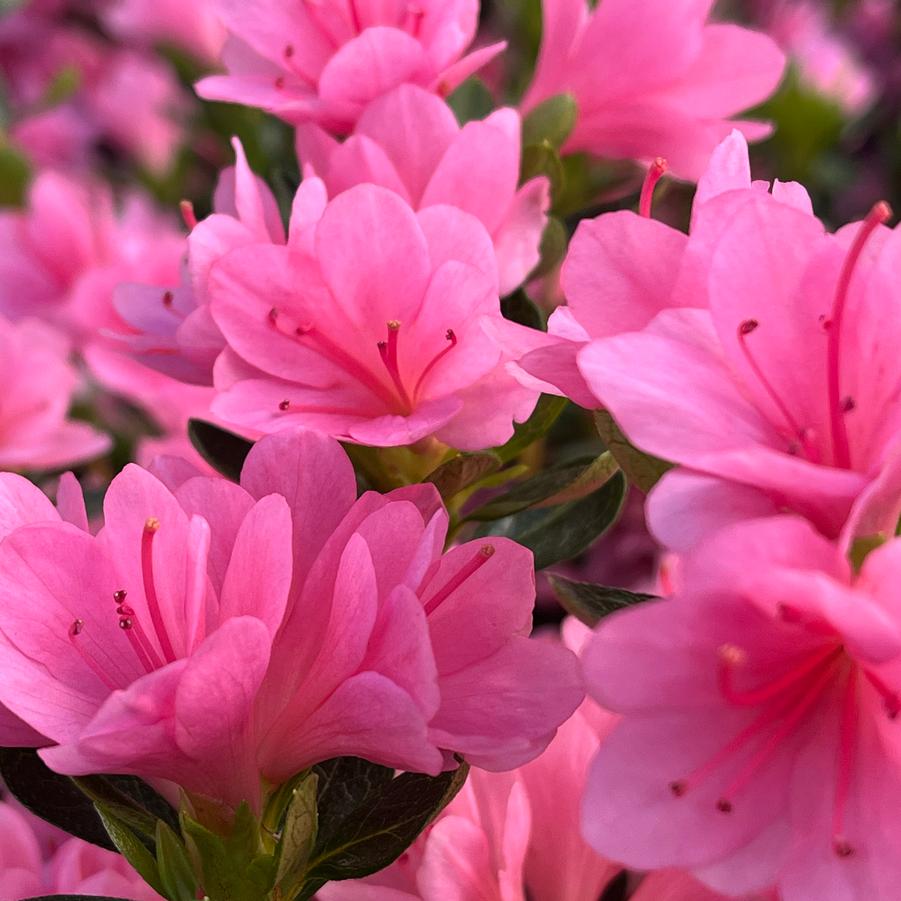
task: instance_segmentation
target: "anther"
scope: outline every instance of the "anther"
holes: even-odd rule
[[[757,329],[759,325],[758,321],[754,319],[747,319],[740,324],[738,330],[740,335],[745,335],[749,334]]]
[[[288,410],[290,406],[290,402],[287,398],[278,404],[279,410],[283,411],[283,412]]]
[[[270,322],[274,325],[278,322],[279,312],[276,307],[272,307],[269,311],[267,315]]]
[[[131,618],[126,617],[122,616],[119,621],[119,625],[120,629],[125,630],[130,630],[133,626],[133,622]]]
[[[744,664],[747,659],[747,653],[741,648],[735,645],[729,644],[724,644],[718,650],[718,654],[723,663],[733,666],[739,666]]]
[[[274,85],[277,90],[282,90],[285,86],[285,80],[283,76],[278,76],[274,81]]]
[[[841,404],[841,408],[843,412],[849,412],[853,411],[856,407],[856,402],[851,396],[847,396],[842,399]]]
[[[84,621],[80,619],[74,620],[69,629],[69,633],[70,637],[74,637],[80,635],[84,628]]]
[[[127,597],[127,590],[121,589],[114,592],[113,597],[114,600],[117,605],[123,603]]]
[[[685,782],[677,779],[676,781],[670,782],[668,787],[673,796],[678,798],[684,796],[687,790],[687,786]]]
[[[726,799],[719,799],[716,804],[717,810],[723,813],[731,813],[733,810],[733,806],[731,802]]]
[[[287,44],[285,47],[283,52],[286,59],[290,59],[294,56],[295,50],[293,44]]]
[[[197,227],[198,221],[192,203],[188,200],[185,199],[180,202],[179,207],[183,220],[190,231]]]
[[[651,164],[644,180],[640,196],[639,205],[639,213],[644,218],[651,218],[653,197],[654,190],[661,177],[665,174],[668,169],[668,164],[665,158],[658,157]]]
[[[834,852],[838,857],[843,858],[851,857],[854,853],[853,847],[845,838],[834,838],[832,843]]]
[[[145,521],[144,528],[145,533],[149,533],[151,534],[157,532],[160,528],[161,523],[157,517],[151,516]]]
[[[172,291],[168,290],[163,293],[162,300],[163,305],[167,307],[171,307],[174,300],[174,296]]]

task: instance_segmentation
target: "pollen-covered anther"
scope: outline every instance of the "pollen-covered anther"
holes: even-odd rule
[[[495,554],[495,550],[494,546],[490,545],[485,545],[480,548],[479,554],[486,558],[491,558]]]
[[[144,528],[144,533],[152,534],[158,531],[161,525],[160,521],[156,516],[151,516],[145,521]]]

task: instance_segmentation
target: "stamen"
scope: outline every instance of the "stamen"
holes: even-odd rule
[[[152,672],[164,666],[164,661],[162,661],[143,630],[133,608],[124,603],[125,591],[119,591],[114,594],[114,601],[118,595],[122,595],[122,600],[117,602],[116,613],[120,616],[119,625],[126,635],[146,672]]]
[[[740,323],[738,330],[738,339],[740,347],[750,368],[767,395],[776,406],[784,420],[791,434],[799,440],[800,447],[793,442],[789,447],[790,454],[794,448],[803,449],[811,462],[819,462],[819,454],[811,439],[811,431],[801,427],[772,385],[755,359],[748,346],[746,338],[759,327],[759,322],[754,319],[747,319]]]
[[[851,786],[855,755],[858,723],[857,694],[857,667],[852,667],[848,677],[842,707],[839,742],[836,763],[836,781],[832,821],[833,848],[839,857],[849,857],[852,852],[851,846],[844,837],[844,818]]]
[[[291,405],[290,400],[286,399],[280,401],[278,405],[279,410],[284,412],[289,410]]]
[[[718,809],[725,812],[732,811],[732,803],[729,799],[735,796],[751,782],[756,774],[771,758],[785,739],[793,732],[817,701],[834,676],[831,667],[822,673],[818,679],[814,681],[789,712],[777,729],[726,788],[717,804]],[[728,804],[728,811],[724,808]]]
[[[718,683],[723,696],[731,703],[737,706],[757,706],[781,694],[800,680],[810,675],[825,664],[831,664],[842,652],[841,648],[828,649],[808,656],[799,664],[771,682],[759,688],[747,691],[736,690],[732,680],[735,668],[745,662],[744,657],[738,658],[733,652],[737,651],[744,655],[741,649],[728,645],[720,649],[720,666],[718,672]]]
[[[396,320],[392,320],[387,323],[388,335],[388,340],[377,344],[381,358],[393,382],[407,413],[411,411],[414,406],[407,392],[400,374],[398,359],[398,334],[402,323]]]
[[[290,60],[294,55],[295,50],[293,45],[289,43],[285,47],[283,53],[285,59]]]
[[[283,76],[279,76],[274,79],[274,87],[278,90],[283,90],[285,86],[285,79]]]
[[[445,355],[447,355],[457,344],[457,339],[453,329],[448,329],[445,334],[445,338],[450,344],[440,351],[427,365],[417,380],[413,393],[414,397],[418,396],[421,387],[429,374]]]
[[[437,593],[432,596],[424,607],[426,614],[433,612],[439,605],[482,567],[495,554],[495,548],[491,545],[483,545],[470,560],[461,567]]]
[[[840,468],[850,468],[851,462],[849,441],[842,404],[841,385],[841,338],[843,314],[855,270],[867,243],[876,230],[892,216],[892,210],[886,202],[880,202],[873,207],[859,229],[849,252],[845,259],[838,281],[835,298],[829,320],[827,355],[827,370],[831,434],[833,447],[834,465]]]
[[[665,174],[668,169],[668,163],[666,159],[658,157],[651,164],[645,177],[641,191],[639,205],[639,212],[642,217],[647,218],[651,218],[654,189],[661,178]]]
[[[70,642],[82,659],[94,673],[101,682],[111,691],[115,691],[118,686],[112,682],[112,681],[103,669],[86,650],[78,639],[84,630],[84,621],[80,619],[75,619],[69,628],[68,633]]]
[[[197,227],[198,221],[191,201],[185,199],[180,202],[179,207],[183,220],[189,230],[193,231],[193,229]]]
[[[153,574],[153,542],[154,536],[160,528],[160,521],[155,517],[149,517],[145,523],[142,536],[141,557],[144,592],[152,622],[166,662],[172,662],[177,659],[163,619],[160,603],[156,592]]]

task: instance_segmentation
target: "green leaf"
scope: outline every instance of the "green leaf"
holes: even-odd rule
[[[109,896],[83,895],[75,895],[71,894],[61,895],[56,894],[51,896],[41,896],[25,900],[28,901],[127,901],[129,900],[118,897],[114,898]]]
[[[77,92],[82,82],[82,74],[77,66],[66,66],[57,71],[47,88],[42,99],[42,104],[48,107],[56,106],[65,102]]]
[[[490,91],[483,81],[475,75],[466,80],[448,96],[447,101],[461,126],[470,121],[481,120],[490,114],[495,106],[494,99]]]
[[[541,331],[546,331],[545,315],[540,309],[521,288],[501,299],[501,312],[505,319]]]
[[[476,534],[480,536],[502,536],[510,538],[532,550],[535,557],[535,568],[540,570],[556,563],[573,558],[582,553],[617,520],[625,497],[626,483],[622,473],[617,473],[597,491],[581,499],[553,507],[529,509],[481,527]]]
[[[101,819],[92,802],[78,788],[72,780],[49,770],[33,749],[8,748],[0,750],[0,774],[8,790],[27,808],[39,817],[71,834],[91,843],[113,851],[117,850],[106,831]]]
[[[455,770],[443,773],[436,777],[405,772],[395,777],[393,770],[353,758],[340,758],[314,767],[320,779],[319,800],[319,830],[304,889],[298,900],[310,898],[327,881],[360,878],[378,871],[394,862],[452,799],[465,782],[469,767],[463,764]]]
[[[467,519],[479,521],[489,521],[503,518],[537,505],[558,504],[577,499],[599,488],[619,469],[609,452],[597,457],[581,458],[541,472],[529,479],[518,484],[508,492],[468,514]]]
[[[605,409],[594,412],[595,425],[600,436],[630,482],[646,494],[650,490],[668,469],[672,468],[672,464],[641,452],[628,442],[611,415]]]
[[[548,573],[547,578],[557,598],[565,610],[587,625],[593,627],[602,619],[609,614],[634,605],[655,599],[653,595],[628,591],[624,589],[608,587],[596,584],[571,580],[556,574]]]
[[[0,206],[11,206],[20,207],[24,204],[31,172],[27,159],[15,149],[2,143],[2,137],[0,137]]]
[[[107,832],[118,850],[145,881],[159,894],[165,894],[157,863],[154,856],[141,839],[127,826],[103,809],[99,803],[96,807]]]
[[[550,395],[542,395],[538,402],[534,411],[527,421],[515,427],[514,436],[505,444],[493,450],[498,455],[504,463],[511,461],[549,431],[568,403],[567,399]]]
[[[528,280],[542,277],[553,271],[565,256],[568,248],[569,236],[566,228],[562,221],[551,215],[543,232],[540,244],[540,259],[538,265],[528,276]]]
[[[208,463],[218,472],[233,481],[238,482],[243,464],[253,444],[251,441],[210,423],[196,419],[190,419],[188,425],[188,435],[194,447],[203,458]]]
[[[151,787],[134,776],[83,776],[72,779],[79,789],[90,799],[136,832],[149,840],[147,844],[151,847],[155,839],[158,820],[178,830],[178,817],[173,808]]]
[[[426,481],[435,485],[444,500],[448,500],[466,488],[500,469],[503,464],[499,456],[490,452],[475,454],[461,453],[444,463],[427,476]]]
[[[522,152],[520,170],[520,184],[524,183],[538,176],[545,176],[550,180],[552,196],[556,197],[563,188],[565,176],[564,168],[558,152],[549,141],[545,141],[538,144],[525,145]]]
[[[243,803],[237,810],[230,834],[226,836],[217,835],[182,812],[182,833],[188,841],[202,872],[204,894],[212,901],[259,901],[266,898],[273,886],[275,878],[275,857],[263,851],[258,822],[247,804]]]
[[[276,858],[277,862],[276,885],[284,897],[293,898],[302,888],[309,861],[316,842],[318,825],[317,819],[318,775],[311,772],[306,775],[300,783],[293,788],[280,833]]]
[[[186,849],[180,840],[170,828],[158,820],[156,834],[157,861],[160,877],[164,890],[164,895],[172,901],[193,901],[196,897],[197,884]]]
[[[570,94],[563,93],[551,97],[536,106],[523,120],[522,139],[524,145],[540,144],[545,141],[558,150],[562,147],[574,128],[578,113],[578,108],[575,98]]]

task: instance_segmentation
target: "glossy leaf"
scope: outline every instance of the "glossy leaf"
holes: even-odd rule
[[[503,464],[499,456],[490,452],[475,454],[461,453],[444,463],[426,477],[426,481],[435,485],[443,498],[448,501],[462,490],[479,481],[486,476],[498,471]]]
[[[196,419],[190,419],[188,426],[188,435],[194,447],[203,458],[208,463],[218,472],[233,481],[239,481],[242,466],[252,446],[251,441],[210,423]]]
[[[396,860],[457,793],[465,781],[469,768],[465,765],[435,777],[405,772],[396,777],[391,769],[354,758],[339,758],[314,767],[319,778],[319,828],[314,850],[307,873],[307,882],[298,900],[311,898],[327,881],[361,878],[384,868]]]
[[[142,839],[130,828],[104,809],[102,805],[97,803],[96,807],[107,833],[120,853],[148,884],[160,894],[164,894],[164,889],[156,859]]]
[[[466,80],[449,95],[447,102],[461,126],[471,121],[484,119],[493,111],[495,104],[491,92],[482,80],[475,75]]]
[[[193,901],[197,893],[197,884],[185,846],[170,828],[158,820],[156,832],[156,843],[158,870],[161,884],[164,890],[163,894],[171,901]]]
[[[317,801],[319,778],[316,773],[310,772],[293,789],[281,826],[277,854],[276,886],[284,897],[292,898],[302,889],[308,864],[315,845],[318,831]]]
[[[671,466],[671,464],[642,452],[631,445],[619,428],[612,416],[607,411],[601,410],[594,413],[594,419],[598,433],[630,482],[644,492],[648,492]]]
[[[606,616],[614,612],[654,599],[653,595],[629,591],[586,582],[572,580],[556,574],[548,573],[547,577],[553,591],[560,603],[566,611],[587,625],[593,627]]]
[[[483,526],[476,533],[480,536],[496,535],[511,538],[534,552],[536,569],[542,569],[559,562],[571,559],[582,553],[617,520],[625,498],[626,482],[621,472],[617,473],[598,490],[581,499],[553,507],[529,509]]]
[[[534,506],[558,504],[577,499],[597,489],[618,471],[617,464],[608,453],[597,457],[581,458],[544,471],[518,484],[509,491],[470,513],[466,518],[478,521],[490,521],[503,518]]]
[[[542,331],[546,330],[545,315],[540,309],[528,296],[524,290],[520,288],[501,300],[501,314],[508,320],[530,328]]]

